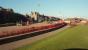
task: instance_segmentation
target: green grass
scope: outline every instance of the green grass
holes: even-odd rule
[[[16,50],[61,50],[69,48],[88,48],[88,26],[86,25],[81,25],[79,26],[78,26],[66,29],[66,30],[59,32],[58,31],[56,32],[57,34],[44,39],[40,40],[36,42],[22,47],[15,49]]]

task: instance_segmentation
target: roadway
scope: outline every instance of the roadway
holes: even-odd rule
[[[54,32],[58,31],[61,32],[59,31],[63,31],[63,30],[68,28],[70,26],[66,26],[60,29],[56,29],[58,30],[53,31],[43,34],[36,36],[24,39],[12,42],[1,45],[0,46],[0,50],[12,50],[16,48],[21,47],[21,46],[33,43],[44,38],[48,38],[47,37],[57,34]]]

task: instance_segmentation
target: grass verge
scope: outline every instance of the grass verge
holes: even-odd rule
[[[18,48],[14,49],[17,50],[61,50],[71,48],[84,48],[88,49],[88,25],[81,25],[74,27],[66,29],[66,30],[60,32],[56,31],[55,33],[58,33],[54,35],[47,38],[43,39],[31,44],[29,44],[25,46]]]

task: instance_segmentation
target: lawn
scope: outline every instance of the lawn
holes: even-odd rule
[[[14,50],[61,50],[71,48],[84,48],[88,49],[88,25],[81,25],[77,26],[74,27],[70,28],[69,28],[63,31],[59,32],[58,31],[55,33],[58,33],[54,35],[44,39],[38,41],[34,43],[23,46],[24,47],[17,48]]]

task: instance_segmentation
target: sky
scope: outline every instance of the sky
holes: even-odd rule
[[[88,11],[88,0],[0,0],[0,6],[1,6],[5,8],[12,8],[15,12],[23,14],[27,14],[25,13],[30,14],[31,11],[36,11],[40,13],[41,14],[43,14],[49,16],[53,16],[63,18],[77,17],[81,17],[88,18],[88,13],[87,15]]]

